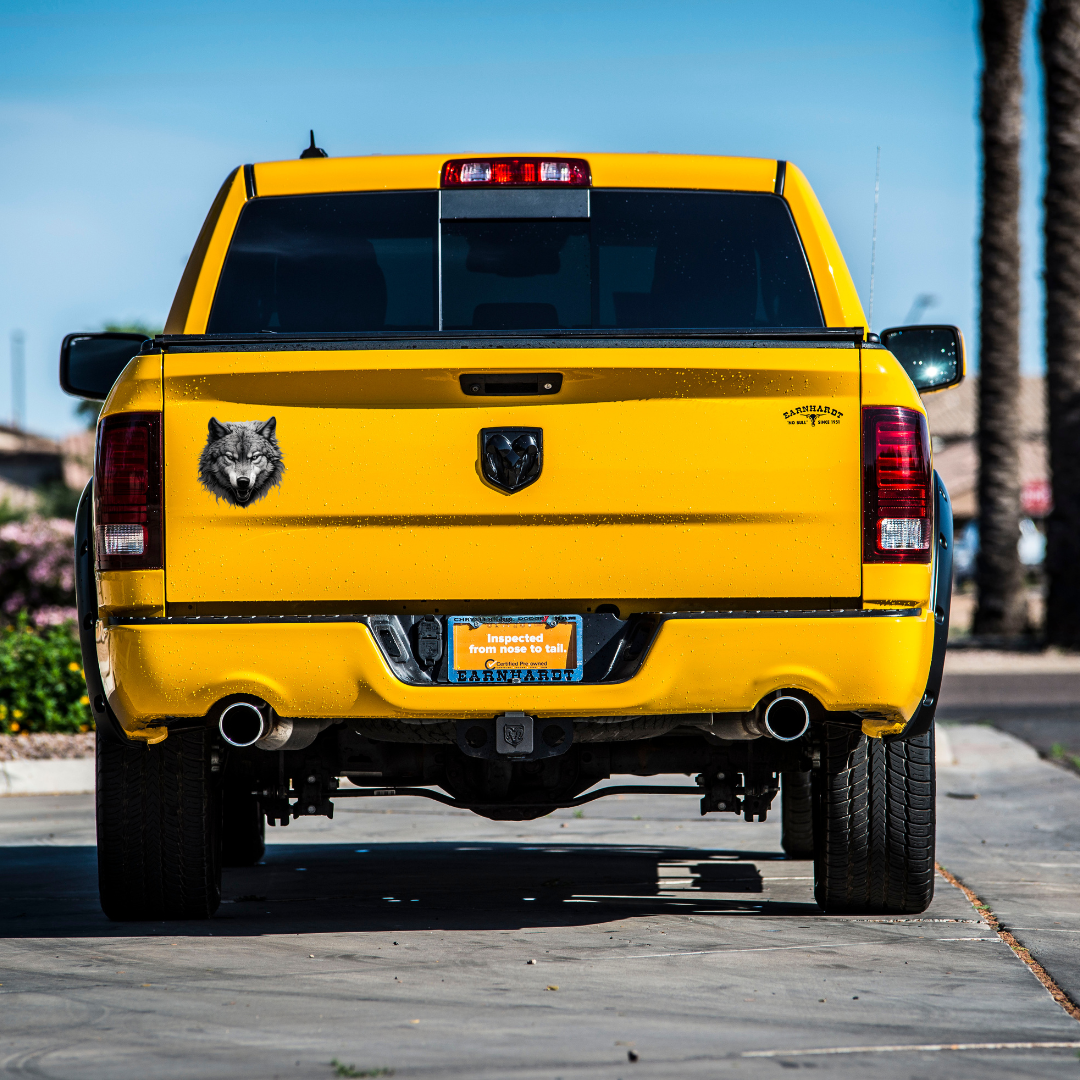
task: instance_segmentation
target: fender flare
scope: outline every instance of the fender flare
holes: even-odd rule
[[[929,673],[922,701],[901,732],[883,737],[884,742],[906,741],[914,737],[926,734],[932,728],[939,700],[949,631],[953,569],[953,515],[947,490],[939,474],[934,471],[935,517],[934,564],[935,568],[931,601],[935,622],[933,650]]]
[[[76,598],[80,647],[87,691],[99,736],[129,744],[135,743],[128,736],[108,703],[97,659],[96,644],[96,627],[98,615],[92,518],[93,500],[93,478],[86,485],[80,498],[76,515],[74,543]]]

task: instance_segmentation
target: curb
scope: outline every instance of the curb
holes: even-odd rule
[[[75,759],[19,760],[0,762],[0,796],[50,794],[75,794],[92,793],[95,789],[95,761],[92,757]]]

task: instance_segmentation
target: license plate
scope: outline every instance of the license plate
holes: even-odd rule
[[[556,684],[580,682],[582,678],[582,617],[575,615],[559,616],[517,616],[483,617],[453,616],[448,618],[449,641],[448,674],[450,683],[485,684]]]

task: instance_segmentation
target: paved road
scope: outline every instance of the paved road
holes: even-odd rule
[[[209,924],[110,925],[97,911],[90,798],[71,796],[0,798],[0,1074],[55,1078],[330,1078],[334,1059],[362,1074],[391,1067],[398,1077],[543,1080],[775,1076],[793,1068],[820,1068],[840,1078],[1076,1077],[1076,1048],[908,1050],[815,1055],[800,1051],[955,1043],[1080,1043],[1080,1029],[955,889],[943,881],[925,917],[899,920],[822,918],[812,902],[810,865],[781,857],[778,827],[698,817],[692,800],[624,796],[531,823],[494,823],[418,799],[339,807],[336,820],[306,819],[276,833],[264,866],[226,873],[222,912]],[[1080,927],[1074,882],[1079,863],[1080,779],[990,728],[952,728],[941,774],[941,861],[993,906],[1072,994],[1080,998],[1080,969],[1070,955]]]
[[[938,719],[955,723],[989,723],[1028,742],[1045,755],[1057,747],[1071,755],[1080,755],[1080,656],[1046,654],[1002,653],[956,650],[948,654]]]

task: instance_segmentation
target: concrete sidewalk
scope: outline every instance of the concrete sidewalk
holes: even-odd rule
[[[938,765],[939,818],[938,862],[976,892],[1020,942],[1031,951],[1074,1002],[1080,1002],[1080,775],[1040,758],[1032,747],[990,726],[945,726],[941,728]]]

